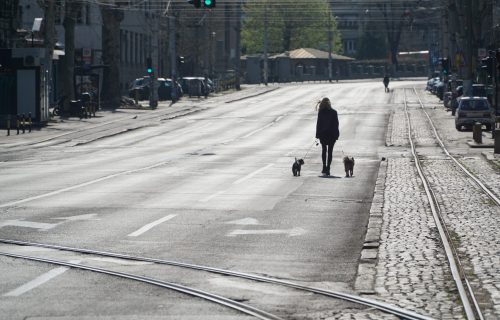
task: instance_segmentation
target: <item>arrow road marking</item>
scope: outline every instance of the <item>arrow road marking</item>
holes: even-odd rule
[[[231,236],[246,235],[268,235],[285,234],[289,236],[289,237],[302,235],[306,233],[306,230],[305,230],[301,228],[291,228],[293,229],[283,230],[235,230],[228,234],[227,236]]]
[[[24,227],[38,229],[48,230],[53,228],[59,224],[59,223],[54,224],[46,223],[33,222],[29,221],[17,220],[5,220],[7,221],[0,222],[0,228],[6,226],[11,226]]]
[[[47,273],[43,274],[29,282],[9,292],[4,294],[3,296],[7,296],[16,297],[21,295],[39,286],[60,275],[70,269],[69,267],[58,267],[47,272]],[[80,263],[80,261],[70,261],[70,263],[76,264]]]
[[[128,235],[130,237],[136,237],[142,234],[156,226],[175,217],[177,215],[169,215],[150,223],[146,225],[134,232]]]

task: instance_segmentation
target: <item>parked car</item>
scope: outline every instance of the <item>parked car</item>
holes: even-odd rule
[[[137,92],[139,100],[149,100],[150,77],[142,77],[142,78],[138,78],[133,81],[129,89],[129,97],[134,99],[136,96],[136,90]],[[158,100],[171,100],[172,80],[167,78],[157,78],[156,81],[156,86],[158,89]],[[178,96],[181,97],[182,95],[182,91],[181,87],[177,82]]]
[[[441,100],[443,100],[444,96],[445,86],[446,88],[445,83],[440,80],[435,84],[435,87],[434,92],[437,97]]]
[[[491,130],[495,124],[494,110],[491,106],[486,97],[462,97],[459,101],[457,111],[455,117],[455,125],[457,130],[461,132],[462,127],[471,128],[476,123],[480,123],[486,126],[486,130]]]
[[[214,83],[211,79],[203,77],[183,77],[180,81],[181,86],[184,93],[191,95],[204,95],[215,91]],[[200,91],[198,93],[198,87]]]
[[[427,90],[432,92],[432,90],[436,82],[439,81],[439,77],[434,77],[436,78],[432,78],[427,81],[426,91]]]
[[[149,81],[150,83],[149,77],[142,77],[134,80],[132,82],[130,86],[128,91],[129,95],[130,98],[135,99],[137,95],[138,100],[145,100],[149,99]]]

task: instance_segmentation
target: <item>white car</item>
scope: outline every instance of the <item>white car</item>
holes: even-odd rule
[[[486,97],[462,97],[459,101],[455,116],[455,125],[457,130],[461,132],[462,127],[471,128],[476,123],[480,123],[486,126],[486,130],[491,130],[493,127],[495,122],[494,111]]]

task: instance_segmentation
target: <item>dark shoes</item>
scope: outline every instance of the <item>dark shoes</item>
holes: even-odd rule
[[[323,169],[321,173],[324,175],[329,176],[330,176],[330,167],[328,166],[323,166]]]

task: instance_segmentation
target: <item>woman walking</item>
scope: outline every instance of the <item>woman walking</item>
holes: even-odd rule
[[[322,174],[330,177],[330,167],[332,160],[332,154],[334,145],[339,137],[339,124],[337,112],[331,106],[330,100],[327,98],[323,98],[319,104],[318,109],[318,114],[316,130],[316,138],[319,139],[322,146],[322,159],[323,167]]]

